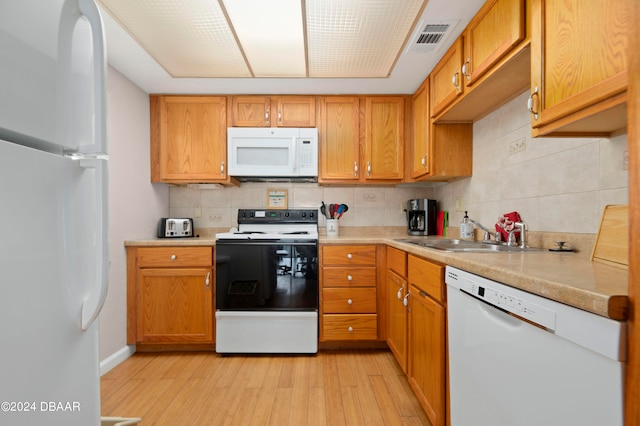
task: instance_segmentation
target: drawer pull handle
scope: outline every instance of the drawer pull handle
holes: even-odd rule
[[[173,260],[171,261],[176,260],[177,256],[174,254],[175,255],[171,255],[171,260]]]
[[[353,300],[352,299],[348,299],[347,303],[350,305],[354,304],[353,303]]]
[[[353,332],[353,327],[351,326],[349,326],[348,329],[349,332]]]
[[[205,282],[207,288],[210,288],[210,272],[208,272],[206,277]]]
[[[410,292],[407,292],[407,293],[404,298],[403,300],[403,304],[405,307],[408,306],[408,298],[410,294]]]
[[[348,253],[347,256],[348,259],[352,259],[353,257],[354,256],[350,253]]]
[[[348,275],[347,278],[348,281],[352,281],[353,279],[354,278],[350,275]]]

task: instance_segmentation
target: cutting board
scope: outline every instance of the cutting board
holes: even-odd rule
[[[629,218],[627,205],[607,205],[604,210],[592,254],[592,261],[601,262],[627,269],[628,267]]]

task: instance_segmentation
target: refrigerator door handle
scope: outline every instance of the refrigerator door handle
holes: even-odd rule
[[[95,177],[96,217],[96,256],[95,261],[97,266],[96,270],[96,274],[90,294],[83,301],[81,312],[81,327],[85,332],[98,316],[105,302],[108,288],[109,266],[108,251],[109,253],[108,240],[108,176],[107,161],[99,159],[84,159],[79,161],[81,167],[95,169],[96,179]]]
[[[95,122],[95,130],[94,143],[91,145],[83,145],[81,149],[82,153],[86,154],[91,153],[107,153],[106,115],[107,105],[106,107],[107,63],[103,24],[100,12],[94,0],[78,0],[78,4],[80,11],[87,19],[90,24],[92,30],[94,70]]]

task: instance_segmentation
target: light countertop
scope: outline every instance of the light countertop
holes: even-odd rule
[[[544,250],[524,253],[504,252],[470,252],[464,253],[439,251],[395,240],[407,238],[408,235],[383,233],[378,235],[370,232],[362,233],[368,236],[345,235],[338,237],[320,236],[319,244],[385,244],[424,258],[456,267],[540,296],[544,297],[603,316],[618,320],[626,320],[628,305],[628,270],[621,268],[591,261],[589,256],[584,253],[561,253]],[[126,241],[124,246],[215,246],[215,237],[172,239],[159,239]]]

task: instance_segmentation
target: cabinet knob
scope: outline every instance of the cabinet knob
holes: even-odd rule
[[[348,299],[347,303],[350,305],[354,304],[353,303],[352,299]]]
[[[225,162],[223,162],[225,161],[221,162],[220,169],[220,173],[223,177],[225,174]]]
[[[408,306],[408,298],[410,294],[410,292],[407,292],[407,293],[404,298],[403,300],[403,304],[405,307]]]
[[[354,256],[350,253],[348,253],[347,256],[348,259],[352,259],[353,257]]]
[[[353,277],[350,275],[348,275],[347,278],[349,281],[352,281]]]
[[[173,256],[172,254],[170,258],[173,262],[174,259],[175,261],[177,257],[174,253]]]
[[[269,124],[269,110],[266,110],[265,113],[265,123],[268,124]]]
[[[349,332],[353,332],[353,327],[351,326],[349,326],[348,329]]]
[[[371,163],[369,160],[367,163],[367,176],[370,177],[371,175]]]
[[[210,288],[210,272],[208,272],[206,277],[205,280],[205,284],[207,288]]]
[[[278,111],[278,120],[281,124],[282,120],[282,112],[280,111]]]
[[[357,177],[358,175],[358,165],[357,161],[354,161],[354,176]]]

